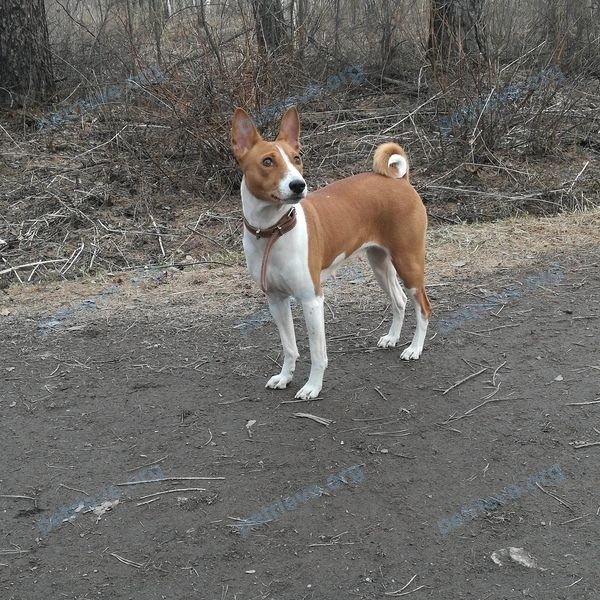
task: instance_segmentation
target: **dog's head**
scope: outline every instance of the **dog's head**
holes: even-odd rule
[[[302,175],[303,167],[299,152],[300,148],[299,141],[300,123],[296,107],[289,108],[282,118],[278,135],[274,142],[268,142],[262,138],[249,115],[241,107],[235,110],[232,121],[231,136],[231,145],[233,153],[244,175],[246,185],[253,196],[266,202],[295,204],[307,195],[306,184]]]

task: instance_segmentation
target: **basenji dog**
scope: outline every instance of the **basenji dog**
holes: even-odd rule
[[[422,353],[431,310],[424,283],[424,265],[427,216],[422,200],[409,181],[407,156],[402,148],[393,142],[380,145],[374,153],[373,172],[359,174],[337,181],[308,194],[299,145],[300,123],[296,108],[289,108],[282,118],[277,138],[272,143],[263,139],[248,114],[239,107],[233,115],[231,134],[232,151],[242,171],[241,194],[244,222],[243,246],[249,272],[266,294],[270,310],[280,334],[284,356],[281,372],[268,380],[266,388],[285,389],[292,380],[298,355],[290,302],[292,296],[302,304],[309,340],[311,367],[308,382],[295,394],[298,399],[315,399],[321,391],[324,373],[328,364],[324,322],[324,299],[321,283],[347,259],[360,251],[365,252],[376,279],[391,301],[392,321],[389,332],[379,339],[378,347],[393,347],[398,343],[403,323],[407,298],[398,280],[399,275],[416,306],[416,330],[411,343],[401,354],[402,360],[418,359]]]

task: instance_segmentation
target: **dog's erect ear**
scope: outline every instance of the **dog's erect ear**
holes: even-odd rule
[[[277,135],[277,140],[285,141],[297,150],[299,147],[300,122],[298,113],[296,107],[290,107],[283,116],[281,122],[278,137]]]
[[[261,138],[252,120],[246,111],[240,108],[236,108],[232,119],[231,138],[231,145],[233,153],[238,161],[258,142]]]

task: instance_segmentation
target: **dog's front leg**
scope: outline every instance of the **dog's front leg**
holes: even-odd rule
[[[311,368],[309,378],[307,382],[296,394],[296,398],[305,399],[312,399],[317,397],[322,387],[323,376],[328,363],[326,350],[326,346],[324,322],[324,301],[323,296],[315,296],[315,297],[302,302],[304,315],[308,333],[311,359]]]
[[[278,389],[284,389],[291,382],[295,368],[296,361],[299,356],[296,343],[293,321],[289,297],[282,297],[268,294],[268,302],[270,311],[279,331],[284,353],[284,359],[281,373],[270,378],[266,385],[267,388]]]

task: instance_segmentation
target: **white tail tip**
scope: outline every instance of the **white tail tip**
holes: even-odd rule
[[[396,168],[397,174],[397,178],[401,178],[405,176],[408,170],[408,163],[405,157],[399,154],[392,154],[388,160],[388,166]]]

